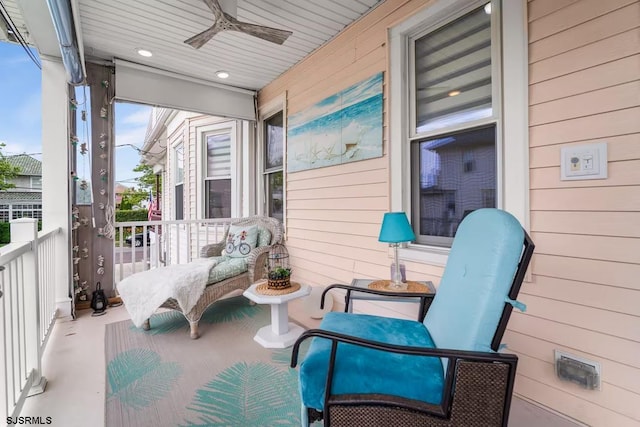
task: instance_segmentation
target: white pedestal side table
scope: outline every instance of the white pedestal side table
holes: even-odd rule
[[[285,348],[291,346],[302,333],[304,329],[297,325],[288,321],[288,302],[295,299],[309,295],[312,288],[308,285],[300,285],[300,289],[289,293],[278,295],[268,295],[262,294],[255,289],[263,283],[261,282],[253,285],[246,290],[242,295],[258,304],[271,304],[271,325],[263,326],[255,335],[254,340],[266,348]]]

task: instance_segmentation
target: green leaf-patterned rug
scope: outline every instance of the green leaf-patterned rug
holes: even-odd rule
[[[269,307],[262,305],[251,306],[243,296],[217,302],[204,315],[200,322],[201,337],[197,340],[190,340],[188,323],[180,313],[171,312],[158,313],[151,318],[152,329],[147,332],[134,327],[129,320],[106,325],[106,426],[140,427],[145,426],[300,426],[300,403],[298,393],[297,371],[289,368],[291,348],[280,350],[265,349],[252,339],[258,329],[270,323]],[[309,346],[305,342],[301,353]]]

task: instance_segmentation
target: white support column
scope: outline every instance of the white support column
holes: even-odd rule
[[[46,385],[46,378],[42,376],[41,355],[41,347],[40,343],[42,335],[40,328],[40,300],[38,263],[37,220],[32,218],[22,218],[10,221],[11,243],[21,243],[32,242],[31,250],[22,255],[24,265],[22,270],[24,291],[24,316],[25,328],[24,335],[26,351],[26,362],[27,372],[33,372],[33,374],[29,396],[44,392]]]
[[[278,336],[286,334],[289,330],[288,313],[288,302],[284,302],[279,304],[271,304],[271,312],[272,332]]]
[[[57,265],[55,281],[56,285],[55,295],[59,316],[71,315],[72,300],[70,296],[72,291],[70,246],[71,238],[71,208],[69,196],[69,182],[70,178],[69,153],[70,142],[69,129],[69,105],[67,88],[66,75],[62,62],[58,60],[42,57],[42,149],[43,153],[42,172],[42,186],[43,230],[59,227],[63,230],[56,238],[56,251],[59,261]]]

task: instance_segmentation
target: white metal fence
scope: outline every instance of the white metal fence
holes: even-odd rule
[[[42,355],[56,317],[55,286],[54,282],[56,265],[69,258],[64,256],[57,257],[54,247],[56,236],[60,233],[61,229],[38,233],[36,219],[25,218],[11,221],[11,244],[0,248],[0,420],[5,420],[10,416],[14,417],[18,415],[27,396],[43,392],[47,380],[42,376]]]
[[[218,242],[222,239],[225,229],[232,222],[230,218],[217,219],[121,222],[115,223],[115,272],[114,276],[116,283],[134,273],[166,265],[187,263],[194,259],[199,257],[200,249],[205,245]]]

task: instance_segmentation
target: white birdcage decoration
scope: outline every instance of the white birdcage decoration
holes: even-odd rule
[[[291,287],[290,277],[291,271],[289,265],[289,257],[288,252],[284,245],[280,244],[276,244],[271,247],[268,256],[268,288],[273,289],[285,289]]]

